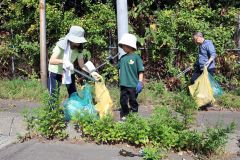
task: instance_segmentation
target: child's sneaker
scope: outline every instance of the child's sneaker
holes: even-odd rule
[[[126,121],[127,118],[123,116],[123,117],[119,120],[123,122]]]

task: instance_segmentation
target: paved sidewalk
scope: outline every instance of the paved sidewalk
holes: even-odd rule
[[[17,136],[19,135],[23,135],[26,133],[22,117],[21,116],[19,113],[1,112],[0,113],[0,149],[8,145],[18,141]]]
[[[217,124],[225,126],[230,124],[231,122],[235,122],[236,124],[236,131],[233,133],[229,135],[228,143],[226,144],[225,151],[228,153],[233,154],[237,154],[240,150],[239,146],[240,134],[240,112],[224,111],[202,111],[197,114],[197,127],[202,129],[203,128],[211,127],[215,127],[216,125]]]
[[[18,101],[14,100],[10,100],[0,99],[0,149],[5,147],[13,143],[18,142],[18,135],[24,135],[26,132],[25,128],[26,128],[24,123],[23,120],[21,113],[24,109],[25,108],[32,108],[37,107],[40,105],[37,103],[20,100]]]

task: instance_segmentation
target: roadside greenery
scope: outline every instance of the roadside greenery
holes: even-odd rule
[[[25,79],[17,78],[18,79],[8,80],[0,80],[0,90],[1,90],[0,94],[0,98],[5,99],[22,99],[40,102],[43,95],[48,93],[47,89],[43,88],[39,80],[34,78]],[[67,96],[66,87],[64,86],[62,86],[60,92],[60,99],[62,100]]]
[[[145,76],[148,82],[138,99],[141,104],[153,106],[154,110],[152,116],[145,118],[141,117],[137,114],[130,115],[125,123],[115,122],[112,116],[107,116],[101,119],[97,119],[86,113],[74,116],[73,123],[77,125],[82,132],[82,137],[100,143],[121,143],[125,142],[138,147],[144,147],[143,154],[145,159],[161,159],[170,150],[189,150],[197,154],[203,154],[209,156],[222,148],[226,142],[228,133],[232,132],[234,128],[233,122],[226,128],[219,126],[201,131],[191,129],[197,109],[196,105],[186,92],[190,74],[180,79],[175,78],[178,73],[194,63],[197,56],[197,46],[192,42],[191,38],[193,31],[202,31],[207,39],[211,39],[216,47],[218,56],[217,60],[216,79],[225,89],[224,95],[216,99],[220,107],[240,109],[239,73],[240,69],[239,64],[236,63],[239,55],[226,49],[236,48],[236,37],[240,33],[236,31],[237,21],[236,17],[240,11],[240,2],[233,0],[224,1],[220,0],[213,1],[197,0],[193,1],[189,0],[166,1],[162,0],[135,0],[128,1],[129,19],[129,32],[137,35],[139,48],[143,47],[138,52],[143,58],[145,69]],[[39,0],[2,0],[0,10],[0,56],[1,70],[0,81],[0,98],[8,99],[25,99],[43,102],[43,106],[38,109],[30,111],[25,111],[24,116],[29,132],[29,136],[35,135],[50,139],[58,138],[62,140],[66,138],[64,117],[60,103],[67,97],[65,86],[61,88],[60,99],[56,104],[49,104],[49,97],[45,96],[41,101],[42,96],[47,94],[47,90],[42,88],[38,79],[40,74],[39,67]],[[91,59],[97,67],[111,54],[116,54],[117,51],[107,48],[117,46],[116,0],[101,0],[66,1],[52,0],[46,2],[47,48],[49,56],[56,41],[67,33],[71,25],[81,25],[86,31],[86,36],[88,43],[84,44],[83,54],[86,61]],[[112,84],[118,84],[118,70],[113,66],[108,64],[99,70],[106,78],[106,82],[110,84],[109,89],[114,102],[115,109],[119,108],[119,89]],[[15,67],[14,73],[11,66]]]
[[[186,118],[186,124],[192,121],[192,117],[186,117],[192,115],[193,115],[196,109],[193,100],[189,98],[186,92],[188,88],[183,88],[186,89],[181,91],[175,92],[169,92],[165,84],[161,81],[153,81],[146,84],[143,91],[138,98],[139,103],[150,106],[163,105],[167,105],[172,108],[174,108],[183,115],[186,114],[184,117]],[[8,80],[0,80],[0,98],[5,99],[22,99],[36,101],[41,101],[43,95],[48,93],[47,89],[44,89],[41,85],[40,81],[34,78],[26,79],[25,80],[18,78],[20,79]],[[225,92],[221,97],[217,97],[215,103],[221,107],[228,108],[240,109],[240,104],[239,100],[240,94],[239,88],[236,88],[231,91],[223,91]],[[120,105],[119,98],[119,91],[118,87],[109,84],[108,88],[112,99],[114,104],[114,109],[118,109]],[[68,95],[66,89],[67,88],[62,84],[60,91],[60,101],[63,101]],[[183,112],[184,108],[187,109],[187,113]],[[82,86],[77,85],[79,89]]]
[[[29,132],[25,135],[30,137],[37,136],[42,137],[48,139],[57,139],[62,140],[66,139],[68,135],[67,134],[65,130],[67,126],[66,127],[65,119],[63,111],[63,108],[58,100],[50,98],[49,95],[45,94],[42,100],[42,106],[33,110],[27,110],[29,109],[24,110],[23,115],[24,118],[27,123],[27,128]]]
[[[228,127],[216,126],[213,128],[208,128],[204,131],[200,131],[189,129],[185,129],[184,122],[172,115],[167,107],[161,106],[163,107],[157,107],[151,117],[147,118],[140,117],[138,114],[133,114],[128,116],[126,122],[116,122],[111,116],[107,116],[101,119],[97,119],[91,118],[91,115],[87,114],[79,116],[80,115],[76,115],[72,122],[78,125],[82,134],[82,137],[88,140],[96,141],[98,143],[110,144],[123,143],[128,143],[135,146],[140,147],[147,147],[143,149],[143,154],[145,157],[145,159],[163,158],[168,150],[184,150],[191,151],[195,154],[209,156],[213,154],[219,153],[220,150],[224,148],[228,138],[228,134],[233,132],[235,128],[235,123],[230,123]]]
[[[238,55],[225,49],[237,48],[236,37],[239,33],[236,32],[237,20],[237,15],[240,11],[240,6],[239,2],[233,0],[225,1],[220,0],[207,2],[204,0],[188,1],[190,0],[167,1],[145,0],[136,0],[132,1],[128,1],[129,17],[129,32],[138,35],[139,47],[146,48],[139,51],[144,61],[146,72],[145,78],[167,80],[163,82],[169,84],[169,78],[173,77],[182,70],[189,66],[193,66],[194,61],[196,60],[197,46],[192,42],[191,37],[192,33],[197,30],[204,32],[206,39],[212,39],[217,49],[217,80],[222,84],[226,84],[226,89],[230,86],[239,86],[239,67],[237,64]],[[86,31],[86,37],[88,41],[84,46],[84,56],[86,60],[91,59],[96,66],[102,63],[110,53],[117,53],[107,47],[117,45],[116,4],[116,0],[104,0],[92,1],[88,0],[80,1],[62,1],[55,0],[51,1],[46,1],[47,37],[47,45],[49,56],[56,41],[67,33],[71,25],[82,25]],[[13,78],[13,73],[11,69],[13,59],[15,68],[15,76],[19,77],[20,75],[25,77],[29,74],[36,73],[39,77],[39,1],[35,0],[21,0],[17,1],[7,0],[2,1],[0,11],[0,19],[2,23],[0,36],[1,40],[0,48],[1,64],[0,71],[4,74],[1,74],[1,78]],[[101,74],[107,75],[111,74],[106,81],[117,84],[117,70],[110,65],[107,65],[100,69]],[[179,85],[175,82],[174,85]]]
[[[143,148],[143,153],[144,159],[156,159],[163,158],[170,150],[179,151],[190,151],[198,155],[203,155],[210,157],[211,155],[219,153],[219,151],[223,150],[228,138],[228,134],[233,132],[236,124],[232,123],[225,127],[218,125],[214,127],[198,130],[193,128],[195,120],[195,114],[197,110],[196,104],[194,102],[185,92],[176,93],[167,91],[162,82],[154,82],[154,84],[149,83],[146,87],[143,92],[152,93],[148,96],[154,107],[152,114],[146,117],[139,116],[138,114],[132,114],[128,116],[126,121],[122,123],[115,121],[113,117],[109,115],[104,117],[101,119],[84,112],[76,114],[71,121],[80,132],[83,139],[94,141],[99,144],[101,143],[108,144],[127,143],[134,146]],[[46,96],[42,99],[43,105],[38,109],[25,111],[24,118],[27,123],[28,133],[24,138],[31,138],[35,136],[38,136],[49,139],[58,139],[62,140],[67,138],[65,121],[61,105],[58,101],[54,104],[49,103],[49,97],[45,95]],[[143,99],[149,101],[149,99],[139,97],[144,103]],[[112,94],[116,93],[116,89],[114,87]],[[238,92],[234,92],[234,94],[238,94]]]
[[[220,106],[225,107],[223,108],[234,109],[239,110],[240,102],[240,100],[239,95],[237,95],[229,93],[224,93],[222,96],[217,99],[218,102]]]
[[[23,99],[35,101],[36,100],[40,100],[40,96],[41,96],[43,92],[45,92],[44,88],[40,85],[40,82],[36,79],[31,79],[25,80],[18,78],[20,79],[15,79],[10,81],[8,80],[0,80],[0,90],[1,90],[0,94],[0,98],[5,99]]]

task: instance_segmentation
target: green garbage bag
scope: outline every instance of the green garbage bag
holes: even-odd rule
[[[222,88],[214,78],[211,74],[208,74],[208,76],[212,90],[213,90],[213,95],[214,97],[219,96],[221,96],[223,93],[223,89]]]
[[[73,116],[77,113],[83,113],[88,112],[88,113],[93,115],[97,117],[97,112],[93,103],[92,92],[92,88],[89,84],[85,84],[83,88],[79,93],[75,92],[71,94],[69,98],[65,100],[63,104],[64,108],[64,114],[67,121],[70,121]]]

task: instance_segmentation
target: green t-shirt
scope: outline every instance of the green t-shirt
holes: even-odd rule
[[[136,54],[132,53],[134,54],[129,54],[123,55],[120,59],[118,66],[120,70],[120,86],[131,87],[136,87],[138,83],[139,79],[139,72],[143,72],[144,70],[144,68],[142,60],[140,56]]]
[[[51,72],[58,74],[62,74],[63,72],[63,64],[59,64],[55,65],[53,64],[49,64],[48,66],[48,70]],[[71,60],[70,58],[71,63],[74,63],[75,60],[81,58],[83,58],[82,53],[79,53],[78,50],[74,49],[75,50],[71,50]],[[58,55],[56,56],[60,59],[63,59],[64,51],[63,49],[57,46],[53,49],[53,54]],[[74,73],[74,71],[71,72]]]

